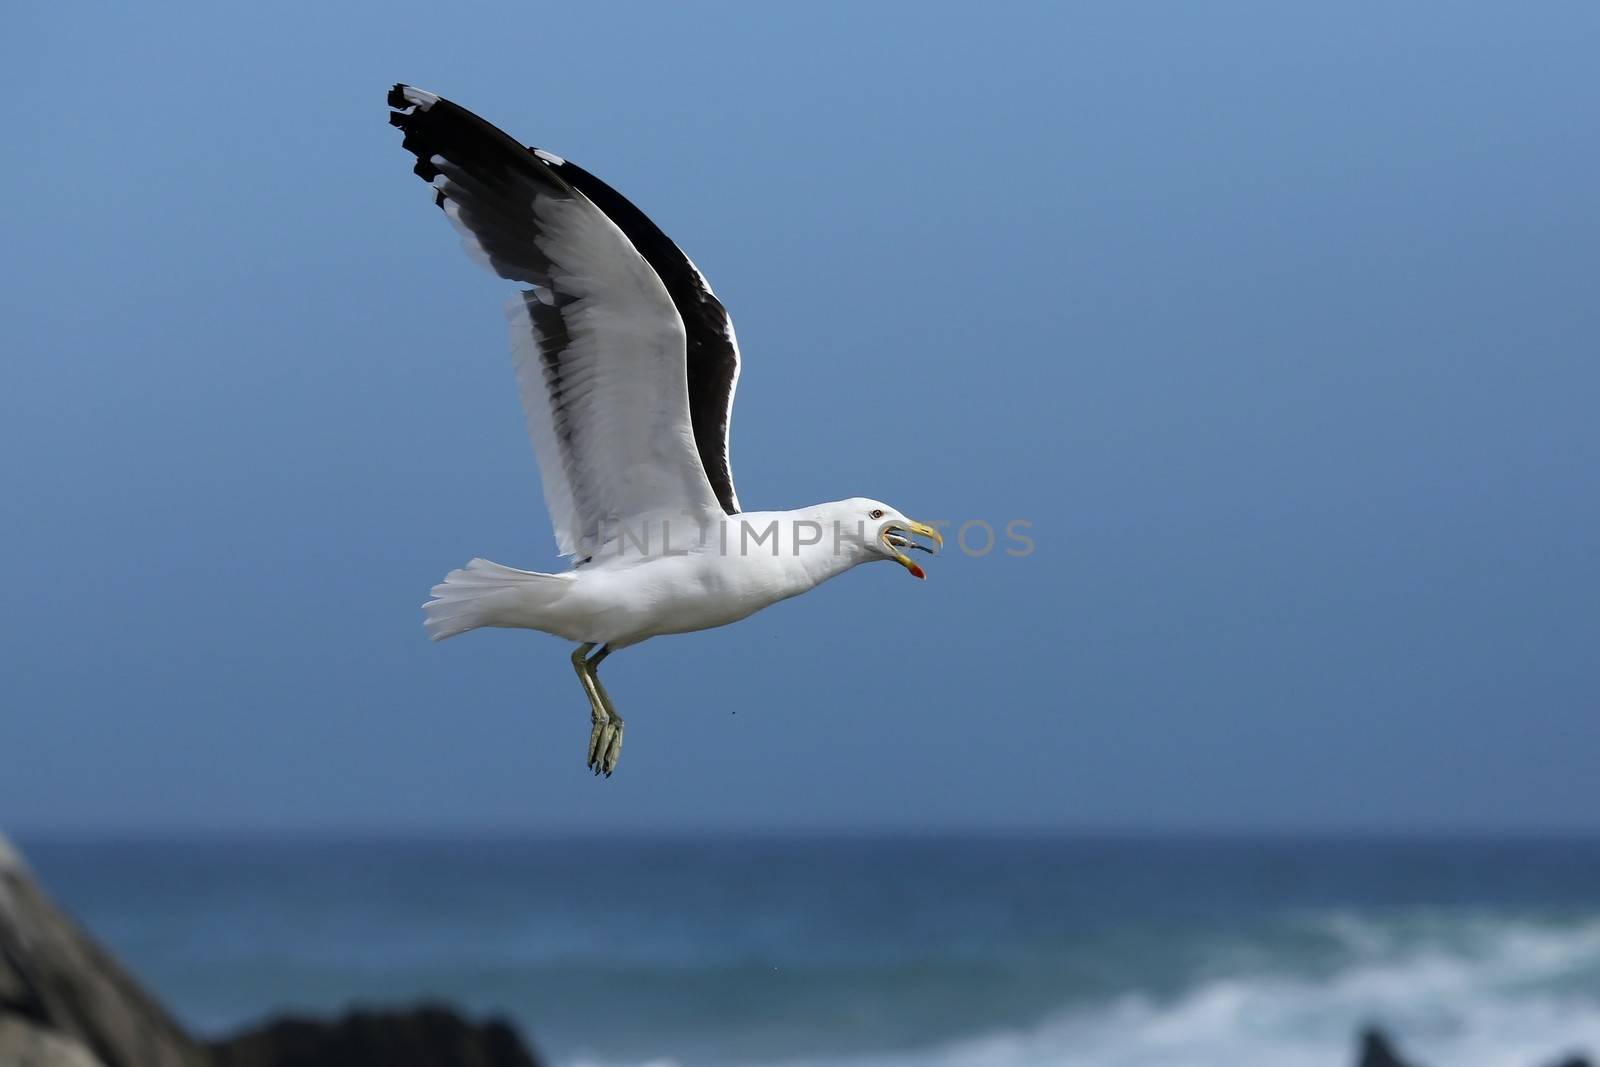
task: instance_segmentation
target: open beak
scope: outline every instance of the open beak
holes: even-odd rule
[[[943,546],[942,535],[934,527],[907,519],[903,522],[893,522],[885,526],[881,534],[884,544],[890,548],[894,559],[918,579],[925,578],[925,571],[905,554],[904,550],[908,549],[932,553]],[[931,541],[934,547],[915,541],[915,536]]]

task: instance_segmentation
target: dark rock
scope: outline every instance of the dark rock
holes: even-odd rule
[[[1375,1027],[1367,1027],[1360,1036],[1360,1046],[1357,1061],[1358,1067],[1415,1067],[1410,1062],[1401,1058],[1387,1035]]]
[[[81,1063],[84,1051],[104,1067],[209,1067],[208,1050],[188,1037],[177,1023],[97,944],[46,897],[19,856],[0,835],[0,1021],[6,1021],[7,1040],[17,1048],[31,1048],[30,1057],[39,1065]],[[4,1063],[24,1062],[19,1051]]]
[[[1357,1063],[1358,1067],[1417,1067],[1413,1062],[1401,1058],[1390,1038],[1378,1027],[1367,1027],[1361,1034]],[[1596,1067],[1591,1060],[1580,1054],[1573,1054],[1552,1063],[1547,1067]]]
[[[331,1022],[289,1016],[213,1045],[217,1067],[465,1067],[540,1067],[511,1026],[497,1019],[474,1024],[446,1006],[425,1005],[403,1011],[355,1011]]]
[[[463,1067],[540,1067],[511,1026],[499,1020],[473,1023],[447,1007],[428,1005],[401,1011],[357,1011],[333,1022],[287,1017],[208,1046],[191,1038],[107,953],[48,900],[21,859],[0,834],[0,1067]]]

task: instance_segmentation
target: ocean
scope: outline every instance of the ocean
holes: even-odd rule
[[[444,997],[476,1013],[506,1014],[557,1067],[784,1065],[788,1067],[1248,1067],[1343,1067],[1353,1063],[1356,1030],[1378,1022],[1417,1060],[1435,1067],[1539,1067],[1566,1053],[1600,1054],[1600,841],[1014,837],[450,839],[58,840],[22,837],[20,844],[43,883],[189,1025],[213,1036],[285,1009],[330,1013],[348,1006]]]

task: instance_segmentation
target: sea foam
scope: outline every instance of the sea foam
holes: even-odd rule
[[[1216,974],[1164,999],[1134,990],[1096,1005],[1075,1004],[1030,1027],[986,1033],[932,1047],[856,1056],[776,1059],[758,1067],[1342,1067],[1354,1063],[1356,1035],[1364,1025],[1379,1024],[1418,1062],[1456,1067],[1537,1067],[1564,1054],[1600,1052],[1600,922],[1556,923],[1417,916],[1385,923],[1351,915],[1308,916],[1305,923],[1336,937],[1349,956],[1347,963],[1315,977],[1269,966],[1250,973]],[[659,1059],[637,1067],[685,1067],[674,1059]],[[570,1067],[601,1067],[593,1061],[575,1060]]]

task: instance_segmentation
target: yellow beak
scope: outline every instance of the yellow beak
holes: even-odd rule
[[[928,539],[942,549],[943,539],[939,531],[931,526],[908,519],[901,523],[892,523],[885,527],[883,533],[886,538],[889,533],[901,531]],[[916,578],[921,579],[927,577],[921,567],[907,556],[890,545],[895,561],[902,565]]]

